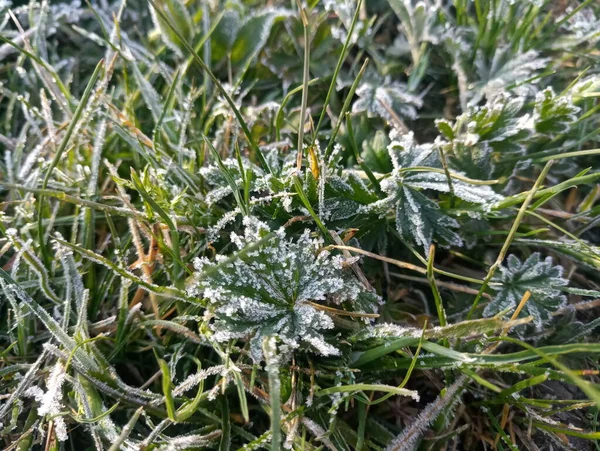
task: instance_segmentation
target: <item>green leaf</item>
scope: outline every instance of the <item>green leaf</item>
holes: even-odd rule
[[[577,118],[576,114],[581,109],[572,104],[571,96],[557,96],[551,87],[549,87],[536,95],[535,110],[535,129],[537,133],[550,137],[566,132]]]
[[[241,26],[237,32],[235,41],[231,50],[231,59],[232,65],[245,71],[245,69],[258,54],[267,42],[276,19],[285,16],[280,12],[267,11],[258,14],[247,19]]]
[[[193,36],[193,24],[183,0],[156,0],[156,3],[181,35],[188,41],[192,40]],[[183,44],[180,39],[164,19],[151,8],[151,12],[154,23],[159,31],[161,38],[166,45],[173,50],[180,56],[183,56]]]
[[[172,390],[172,386],[169,366],[165,360],[159,358],[158,361],[162,374],[162,387],[169,419],[174,422],[177,421],[175,410],[175,405]]]
[[[510,255],[507,259],[507,266],[500,266],[500,275],[492,280],[502,285],[491,287],[498,292],[484,310],[484,316],[492,316],[502,311],[512,313],[528,290],[532,295],[523,308],[523,314],[533,316],[536,327],[541,328],[544,321],[549,319],[552,313],[564,305],[567,298],[561,293],[560,288],[568,284],[567,280],[562,277],[563,268],[559,266],[553,266],[551,256],[542,261],[539,253],[535,253],[522,262],[514,255]]]
[[[462,241],[458,234],[451,229],[459,228],[459,223],[444,213],[435,202],[429,199],[420,192],[405,186],[401,186],[396,194],[396,227],[401,236],[408,241],[421,246],[427,255],[433,239],[443,245],[462,246]]]

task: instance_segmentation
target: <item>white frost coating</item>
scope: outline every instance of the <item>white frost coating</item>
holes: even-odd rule
[[[405,430],[392,441],[385,451],[410,451],[414,450],[418,439],[425,431],[433,421],[437,418],[444,408],[452,408],[458,401],[462,392],[465,387],[466,376],[462,375],[457,381],[448,388],[443,396],[439,396],[424,409],[413,423],[405,428]]]
[[[164,445],[159,448],[160,451],[174,451],[185,450],[200,447],[205,447],[209,444],[210,440],[207,436],[199,435],[188,435],[184,436],[175,438],[169,440],[168,444]]]
[[[337,348],[327,342],[322,331],[334,328],[333,320],[318,308],[318,303],[328,301],[336,303],[347,301],[353,302],[360,310],[374,311],[377,307],[379,299],[376,295],[366,290],[349,269],[344,269],[344,257],[331,255],[328,251],[317,252],[322,246],[322,240],[311,238],[308,229],[295,241],[287,239],[282,228],[267,240],[262,239],[271,232],[265,224],[250,216],[244,219],[245,231],[243,236],[232,233],[231,240],[239,249],[236,258],[218,256],[214,263],[205,258],[194,260],[196,282],[188,289],[191,296],[200,295],[207,299],[215,320],[212,325],[216,340],[223,341],[251,336],[251,355],[256,362],[262,360],[262,335],[275,335],[281,340],[281,349],[290,351],[306,345],[315,352],[326,356],[338,354]]]
[[[217,365],[197,372],[187,377],[186,380],[176,387],[173,391],[173,395],[177,396],[181,396],[187,391],[199,384],[203,380],[213,375],[222,374],[225,367],[224,365]]]
[[[56,436],[59,441],[66,441],[68,437],[66,425],[63,417],[58,414],[63,410],[62,399],[62,388],[66,375],[62,363],[58,362],[53,368],[46,382],[47,390],[45,393],[37,386],[31,387],[25,392],[25,396],[33,397],[41,404],[37,411],[40,417],[47,415],[53,416],[54,428]]]

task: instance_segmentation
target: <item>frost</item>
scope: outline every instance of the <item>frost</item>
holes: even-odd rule
[[[190,293],[200,294],[206,298],[215,317],[213,328],[216,340],[223,341],[251,336],[251,355],[256,362],[262,360],[262,336],[278,336],[285,349],[291,350],[306,346],[324,356],[339,354],[337,348],[327,342],[322,332],[334,327],[332,319],[317,307],[319,302],[353,302],[363,305],[368,301],[374,309],[378,301],[378,297],[364,288],[351,273],[343,269],[343,257],[331,255],[328,251],[317,252],[322,245],[322,240],[312,238],[307,230],[296,240],[287,239],[282,231],[275,232],[266,242],[264,238],[270,232],[265,224],[253,218],[246,218],[244,237],[232,234],[232,240],[240,250],[236,255],[225,259],[217,258],[215,262],[197,259],[195,263],[197,282],[190,289]]]
[[[527,291],[531,291],[531,297],[525,304],[522,312],[533,316],[536,327],[541,330],[544,321],[548,320],[553,312],[562,307],[566,301],[566,297],[558,288],[568,285],[568,280],[562,278],[563,267],[559,266],[553,266],[551,256],[542,261],[539,253],[534,253],[523,262],[513,255],[508,256],[507,266],[500,266],[500,275],[493,280],[501,285],[491,287],[498,292],[484,311],[484,316],[491,316],[510,308],[509,316],[517,306]]]
[[[392,441],[385,451],[406,451],[414,449],[416,442],[425,431],[428,426],[446,409],[446,414],[448,418],[452,417],[450,413],[452,408],[459,400],[464,388],[466,376],[461,376],[450,386],[432,402],[427,405],[421,412],[413,423],[405,428],[405,430]]]
[[[570,5],[565,11],[565,13],[571,15],[562,27],[566,32],[554,44],[555,47],[562,47],[567,48],[576,46],[586,41],[592,46],[600,40],[600,35],[599,31],[600,25],[600,17],[596,17],[593,8],[583,8],[572,15],[573,9]],[[563,15],[556,20],[562,23]]]
[[[570,96],[557,96],[551,87],[549,87],[537,94],[535,100],[535,109],[533,117],[533,123],[535,123],[535,131],[541,135],[552,137],[565,132],[569,129],[571,124],[577,119],[576,113],[581,110],[573,104]]]
[[[467,202],[482,204],[488,207],[503,198],[486,185],[472,185],[460,180],[453,179],[451,186],[446,175],[441,170],[441,164],[435,144],[416,144],[412,132],[404,135],[395,132],[390,135],[391,142],[387,148],[394,168],[390,176],[381,182],[381,189],[387,196],[371,204],[366,210],[384,214],[392,208],[396,210],[396,228],[403,238],[421,246],[427,254],[433,239],[444,245],[453,246],[462,246],[462,241],[459,235],[451,229],[459,228],[458,222],[443,212],[436,203],[425,195],[423,191],[430,190],[441,192],[453,192],[455,196]],[[439,170],[441,172],[427,171],[428,167]]]
[[[356,91],[356,95],[360,98],[353,105],[352,111],[356,113],[366,111],[369,117],[374,117],[379,116],[389,121],[393,121],[393,113],[412,119],[417,118],[417,108],[422,107],[422,100],[417,96],[409,92],[407,86],[403,83],[391,81],[389,78],[383,79],[375,75],[371,75],[371,79],[368,79],[362,82]]]
[[[187,391],[199,384],[203,380],[213,375],[222,374],[225,369],[225,365],[218,365],[202,370],[201,370],[196,373],[192,374],[183,382],[175,388],[173,390],[173,395],[177,396],[181,396]]]
[[[497,47],[492,58],[488,60],[482,51],[478,51],[475,62],[480,81],[468,87],[475,93],[468,103],[476,106],[484,96],[488,101],[492,101],[498,96],[504,94],[509,86],[518,86],[512,90],[518,95],[523,96],[533,95],[538,91],[534,80],[528,83],[520,83],[532,78],[538,71],[547,67],[549,59],[540,57],[538,51],[532,50],[522,53],[514,53],[510,45]]]
[[[45,393],[38,387],[30,387],[25,393],[26,396],[34,397],[40,404],[38,410],[38,414],[41,418],[46,415],[53,416],[53,420],[55,429],[56,436],[59,441],[66,441],[68,437],[66,425],[64,419],[60,414],[63,409],[62,400],[62,388],[66,375],[62,363],[58,362],[53,368],[46,382],[47,390]]]
[[[501,93],[481,106],[471,106],[452,123],[444,120],[436,120],[437,127],[448,144],[441,143],[448,157],[448,161],[451,166],[472,178],[485,180],[491,178],[494,170],[493,152],[524,154],[525,145],[534,132],[535,120],[533,116],[522,112],[525,102],[523,97]]]
[[[352,19],[357,6],[357,0],[326,0],[324,3],[324,9],[335,12],[342,23],[344,28],[335,26],[332,26],[331,31],[333,37],[343,42],[347,39],[348,33],[352,23]],[[350,42],[352,44],[356,43],[360,35],[360,33],[363,28],[363,24],[359,20],[355,25],[355,27]]]

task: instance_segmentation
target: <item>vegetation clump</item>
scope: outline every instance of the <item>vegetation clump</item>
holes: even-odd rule
[[[277,0],[129,0],[0,2],[0,448],[8,450],[355,450],[599,450],[600,166],[600,4],[591,0],[337,0],[284,2]]]

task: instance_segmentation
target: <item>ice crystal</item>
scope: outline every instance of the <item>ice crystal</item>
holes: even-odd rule
[[[38,416],[43,416],[47,415],[54,416],[53,420],[55,429],[56,436],[59,441],[66,441],[68,437],[66,425],[63,417],[58,414],[63,410],[62,401],[62,388],[66,375],[62,364],[59,361],[53,368],[46,382],[47,390],[45,393],[38,387],[30,387],[24,395],[34,397],[40,404],[38,411]]]
[[[325,251],[317,252],[323,244],[321,240],[312,238],[307,230],[296,240],[288,239],[281,229],[265,239],[270,230],[266,225],[252,218],[246,218],[244,222],[246,227],[244,237],[232,233],[231,240],[239,249],[238,253],[231,257],[218,256],[214,263],[202,258],[195,261],[197,282],[190,290],[192,294],[200,294],[206,298],[215,317],[213,328],[216,340],[223,341],[251,336],[251,353],[255,362],[262,359],[261,343],[264,336],[278,336],[283,345],[282,349],[292,350],[305,345],[322,355],[334,355],[338,353],[338,349],[326,341],[323,331],[333,328],[333,320],[317,307],[319,302],[348,302],[363,305],[370,303],[373,310],[376,306],[379,297],[365,289],[351,273],[344,269],[344,258]]]
[[[562,307],[566,301],[566,297],[558,288],[568,285],[568,281],[562,277],[563,268],[559,266],[553,266],[551,256],[542,261],[539,253],[534,253],[522,263],[514,254],[508,257],[506,266],[500,266],[500,275],[494,281],[502,284],[492,288],[498,292],[484,311],[484,316],[491,316],[510,308],[509,316],[517,306],[527,291],[531,291],[531,297],[524,306],[523,311],[525,315],[532,315],[537,328],[541,328],[544,321],[548,320],[553,312]]]

